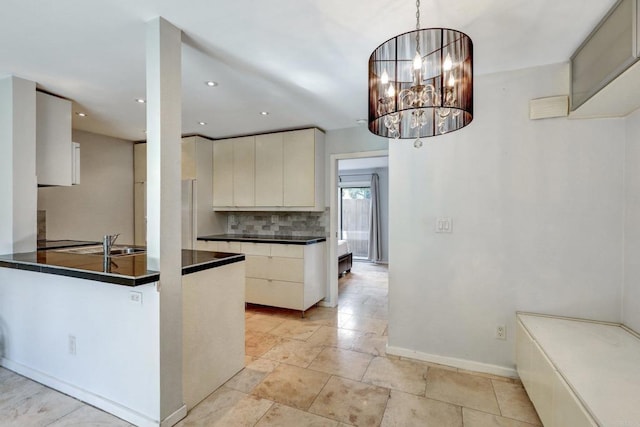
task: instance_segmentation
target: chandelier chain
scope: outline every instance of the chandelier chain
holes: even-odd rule
[[[420,22],[420,0],[416,0],[416,32],[416,52],[420,53],[420,42],[419,38]]]

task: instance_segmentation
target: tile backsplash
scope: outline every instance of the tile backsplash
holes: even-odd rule
[[[242,234],[288,236],[328,236],[329,221],[328,210],[322,212],[238,212],[230,213],[227,218],[227,233],[232,234]]]

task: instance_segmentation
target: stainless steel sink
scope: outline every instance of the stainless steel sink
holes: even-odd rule
[[[78,254],[89,255],[104,256],[102,245],[96,245],[94,246],[88,246],[68,248],[61,249],[55,250],[56,252],[73,253]],[[112,247],[109,257],[120,257],[146,253],[146,249],[138,247],[130,247],[122,245]]]
[[[111,256],[117,256],[132,255],[136,254],[145,253],[147,249],[128,247],[124,247],[126,248],[116,248],[111,250],[110,255]],[[100,250],[100,255],[104,255],[105,254],[101,251]]]

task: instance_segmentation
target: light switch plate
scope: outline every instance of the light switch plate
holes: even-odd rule
[[[450,217],[438,217],[436,221],[436,225],[435,229],[436,233],[452,233],[452,221]]]
[[[131,303],[139,305],[142,305],[142,293],[140,292],[135,291],[131,291],[129,295],[129,299]]]

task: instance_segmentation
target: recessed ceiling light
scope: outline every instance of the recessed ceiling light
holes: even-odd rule
[[[203,126],[207,124],[206,122],[201,121],[197,123],[200,125]]]
[[[366,124],[367,122],[367,120],[365,119],[357,119],[356,122],[358,124]]]
[[[265,111],[261,111],[260,114],[264,116],[270,115],[269,114],[269,112]]]
[[[210,87],[214,87],[218,86],[218,83],[214,81],[206,81],[205,84]]]
[[[137,98],[136,97],[135,102],[140,103],[146,103],[146,100],[141,98]]]
[[[76,112],[76,116],[77,115],[80,117],[86,117],[87,115],[86,113],[82,112]]]

